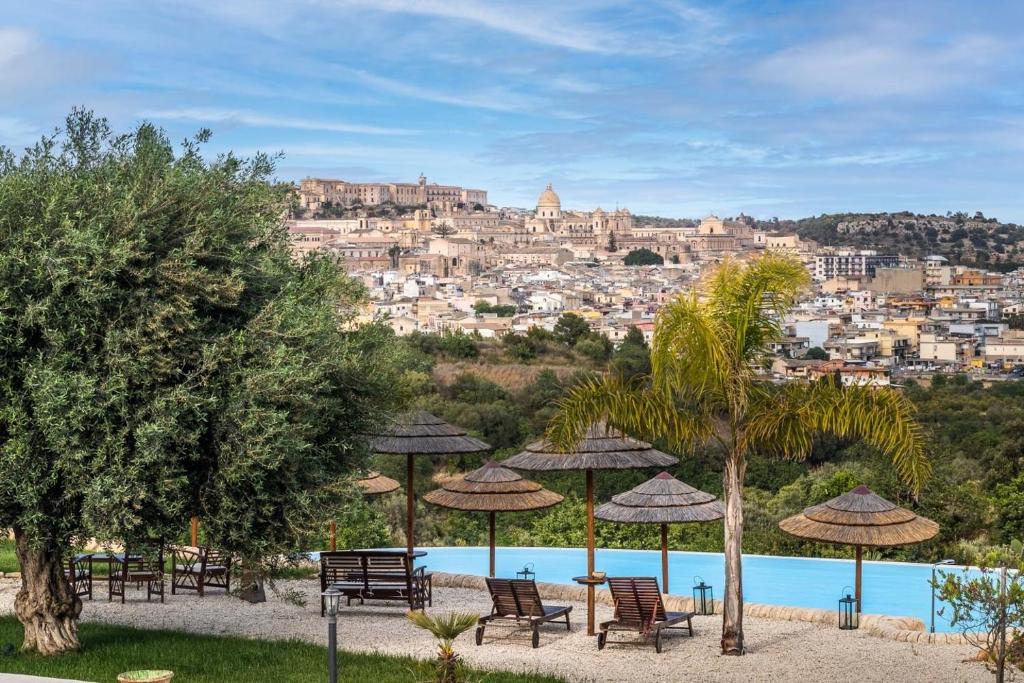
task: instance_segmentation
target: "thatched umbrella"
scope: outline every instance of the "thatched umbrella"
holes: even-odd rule
[[[550,507],[563,501],[563,496],[543,488],[540,484],[529,480],[493,461],[489,461],[482,467],[467,474],[446,478],[441,488],[425,494],[424,499],[428,503],[457,510],[475,512],[487,512],[489,517],[489,576],[495,577],[495,554],[496,550],[495,533],[496,513],[536,510]]]
[[[377,453],[386,454],[405,455],[407,467],[407,527],[406,531],[408,552],[412,554],[414,547],[414,456],[424,456],[433,457],[483,452],[491,449],[489,445],[467,434],[465,430],[451,425],[425,411],[414,411],[401,416],[394,422],[369,435],[371,448]]]
[[[861,611],[862,546],[877,547],[899,546],[918,543],[932,538],[938,533],[939,525],[932,520],[922,517],[883,498],[872,492],[867,486],[861,485],[849,492],[818,505],[807,508],[800,514],[782,520],[779,525],[784,532],[800,538],[829,543],[855,546],[856,567],[855,584],[857,611]]]
[[[395,491],[400,488],[399,482],[393,479],[386,477],[375,471],[370,471],[363,476],[356,480],[356,484],[362,491],[364,495],[369,496],[381,495]]]
[[[591,576],[594,570],[594,470],[658,467],[667,467],[678,463],[677,458],[652,448],[650,444],[631,438],[602,424],[595,424],[589,427],[580,443],[571,452],[558,452],[543,440],[529,444],[524,451],[504,461],[503,465],[517,469],[532,471],[555,471],[584,470],[586,474],[587,549],[587,575]],[[594,587],[591,583],[588,587],[588,635],[594,635]]]
[[[654,478],[624,493],[613,496],[611,501],[600,506],[594,514],[597,519],[621,523],[660,524],[663,588],[665,594],[669,591],[668,568],[668,524],[716,521],[724,517],[724,505],[712,494],[701,491],[677,479],[667,472],[662,472]]]

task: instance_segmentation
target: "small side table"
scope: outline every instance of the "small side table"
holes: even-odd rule
[[[574,582],[587,587],[587,636],[595,636],[595,588],[606,583],[607,579],[605,577],[599,578],[588,576],[579,576],[571,578]]]

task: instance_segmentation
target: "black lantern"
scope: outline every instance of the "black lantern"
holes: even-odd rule
[[[842,630],[856,630],[859,626],[859,613],[857,610],[857,600],[851,596],[848,587],[846,595],[839,600],[839,628]]]
[[[698,615],[714,615],[714,606],[713,589],[711,585],[706,584],[700,576],[694,576],[693,596],[694,612]]]
[[[527,563],[522,570],[516,572],[517,578],[521,579],[530,580],[535,577],[534,564],[532,563]]]

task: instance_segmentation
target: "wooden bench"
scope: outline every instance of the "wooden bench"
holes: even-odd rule
[[[400,600],[409,604],[410,609],[422,609],[432,605],[432,589],[431,574],[426,572],[424,567],[414,567],[414,561],[403,551],[367,550],[349,550],[345,551],[325,551],[320,554],[320,573],[321,593],[331,588],[345,596],[349,606],[357,598],[361,604],[366,600]],[[321,597],[321,614],[325,614],[325,603]]]

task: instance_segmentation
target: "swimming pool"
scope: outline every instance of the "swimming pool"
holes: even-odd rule
[[[836,610],[842,591],[854,584],[854,561],[850,560],[745,555],[743,562],[744,597],[749,602]],[[917,617],[929,625],[931,600],[931,564],[864,561],[863,566],[863,613]],[[496,576],[511,577],[527,563],[533,563],[537,581],[571,584],[571,577],[586,573],[586,550],[581,548],[541,548],[501,547],[497,549]],[[698,575],[714,587],[715,599],[722,599],[724,584],[723,555],[715,553],[669,552],[670,594],[692,595],[693,577]],[[488,567],[488,547],[422,547],[429,554],[420,561],[433,571],[485,575]],[[641,575],[661,577],[661,551],[613,550],[597,549],[596,569],[611,575]],[[948,608],[945,616],[936,615],[936,631],[950,631]],[[961,567],[942,567],[960,571]],[[937,600],[937,609],[943,605]]]

